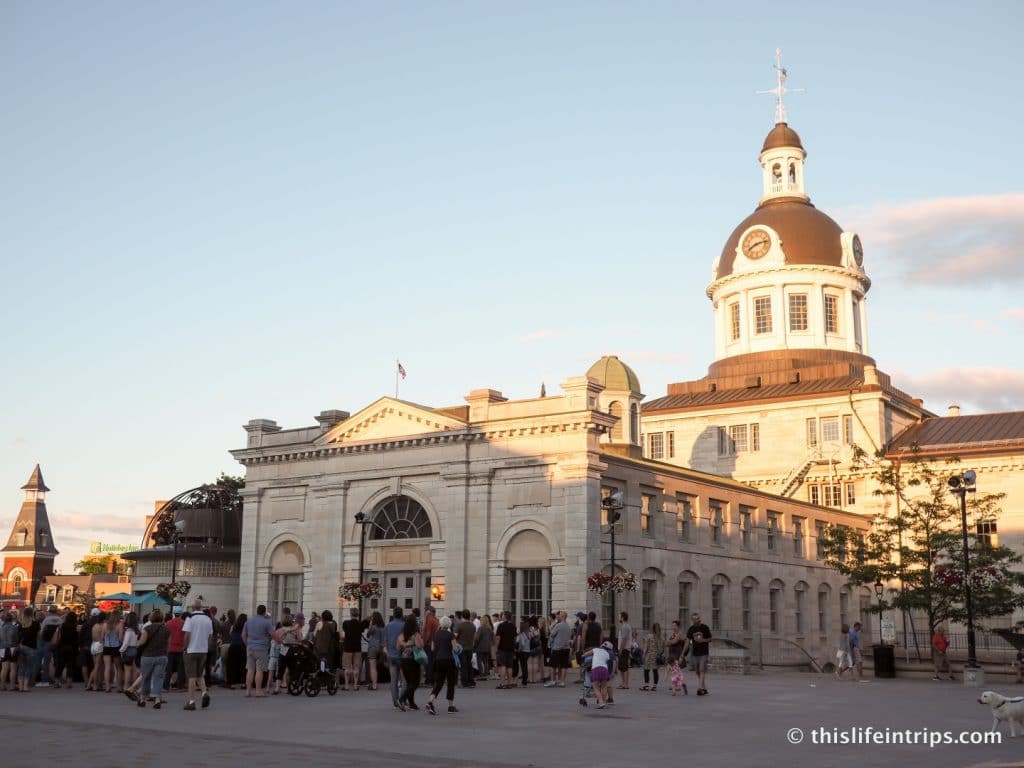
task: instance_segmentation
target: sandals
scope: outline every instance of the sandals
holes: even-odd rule
[[[649,691],[653,692],[657,691],[657,685],[650,687]]]
[[[641,691],[648,691],[652,689],[649,686],[645,684],[638,689]]]

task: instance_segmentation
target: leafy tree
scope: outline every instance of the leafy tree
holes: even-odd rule
[[[216,480],[210,483],[204,483],[191,493],[186,503],[191,508],[218,508],[227,503],[235,504],[240,506],[241,502],[238,492],[244,485],[244,478],[237,476],[232,476],[222,472]],[[174,515],[167,510],[165,506],[161,511],[153,531],[153,539],[156,546],[165,546],[173,542],[174,530]]]
[[[892,462],[879,451],[870,467],[877,486],[875,494],[891,500],[887,512],[876,515],[866,536],[843,526],[829,526],[825,544],[825,561],[857,586],[900,580],[903,588],[890,590],[890,600],[871,610],[876,611],[890,607],[903,611],[918,611],[927,616],[929,634],[945,621],[967,623],[960,503],[947,486],[948,474],[921,457],[915,444],[908,459]],[[968,545],[970,564],[970,582],[975,621],[1007,615],[1024,605],[1024,575],[1013,568],[1023,560],[1018,553],[977,536],[977,523],[996,521],[1004,494],[968,493]],[[859,452],[854,461],[858,466],[868,466],[866,453]]]
[[[113,553],[84,559],[74,563],[73,567],[78,575],[89,575],[106,573],[110,562],[114,557]]]

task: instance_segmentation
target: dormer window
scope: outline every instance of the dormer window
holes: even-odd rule
[[[26,528],[25,530],[24,528],[17,532],[16,537],[16,546],[22,547],[26,545],[28,533]]]

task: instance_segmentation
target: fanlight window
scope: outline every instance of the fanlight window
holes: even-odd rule
[[[380,505],[372,517],[372,522],[369,538],[375,540],[420,539],[432,537],[432,530],[429,518],[424,508],[416,501],[406,496],[397,496],[388,499]]]

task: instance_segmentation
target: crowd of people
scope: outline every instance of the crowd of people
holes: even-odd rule
[[[430,689],[423,707],[431,716],[438,713],[437,698],[444,692],[447,713],[456,714],[455,690],[491,680],[499,691],[533,685],[565,689],[571,669],[582,686],[581,706],[593,697],[599,709],[614,703],[613,681],[618,676],[618,689],[629,689],[634,666],[643,670],[642,691],[658,691],[662,669],[667,669],[670,694],[688,693],[683,673],[688,664],[698,677],[697,695],[707,695],[706,678],[710,630],[695,613],[687,630],[674,620],[666,637],[657,623],[642,638],[622,612],[614,632],[606,632],[593,613],[578,612],[571,620],[566,611],[516,619],[507,611],[484,615],[462,610],[438,617],[435,607],[407,612],[395,607],[387,623],[379,610],[364,618],[354,606],[339,625],[330,609],[306,616],[285,608],[278,617],[270,617],[262,604],[252,616],[194,603],[189,609],[153,609],[141,617],[134,612],[91,610],[82,614],[52,606],[45,613],[30,607],[0,614],[0,689],[27,692],[39,687],[72,688],[78,680],[89,692],[121,692],[140,707],[162,708],[166,690],[187,692],[185,710],[210,707],[212,686],[244,688],[246,698],[276,695],[301,682],[300,676],[312,673],[297,662],[301,659],[316,659],[315,673],[329,682],[329,691],[389,688],[393,708],[402,711],[421,709],[415,698],[421,686]]]

